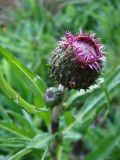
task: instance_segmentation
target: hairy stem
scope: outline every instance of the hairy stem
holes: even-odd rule
[[[59,86],[62,91],[63,89],[63,98],[59,105],[56,105],[53,110],[52,112],[51,123],[51,130],[52,134],[56,134],[59,130],[59,123],[60,117],[64,110],[64,102],[66,97],[67,91],[67,89],[64,89],[63,86],[59,85],[61,86]],[[51,146],[50,150],[53,160],[57,160],[57,151],[60,141],[57,136],[57,134]]]

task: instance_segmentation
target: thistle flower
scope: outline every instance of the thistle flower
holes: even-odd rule
[[[51,107],[55,107],[54,106],[59,104],[61,102],[62,98],[62,90],[58,89],[60,88],[53,87],[51,87],[47,89],[45,95],[45,100],[47,105]]]
[[[51,69],[51,74],[54,78],[59,83],[66,87],[70,89],[88,89],[90,85],[94,84],[96,80],[99,76],[102,68],[102,63],[105,59],[104,52],[104,47],[100,42],[98,38],[96,39],[94,38],[95,34],[92,34],[80,31],[81,32],[75,35],[74,35],[70,32],[66,32],[64,37],[59,42],[57,47],[53,52],[50,59]]]

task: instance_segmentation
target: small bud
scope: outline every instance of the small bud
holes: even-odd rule
[[[96,79],[98,78],[102,69],[102,64],[105,59],[104,52],[104,47],[100,42],[98,38],[94,39],[95,34],[86,33],[81,30],[79,31],[81,32],[75,35],[74,36],[71,32],[67,32],[63,38],[62,38],[57,47],[52,54],[49,62],[51,65],[51,74],[56,81],[60,84],[61,84],[65,87],[71,89],[78,89],[76,90],[83,89],[87,89],[91,86],[89,85],[95,84]]]
[[[62,98],[63,92],[59,89],[55,87],[51,87],[47,89],[45,95],[45,100],[48,107],[51,106],[49,107],[54,107],[54,106],[59,104],[62,100]]]

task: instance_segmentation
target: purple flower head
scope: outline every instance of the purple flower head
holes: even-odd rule
[[[74,35],[70,32],[66,32],[64,37],[61,40],[58,45],[58,46],[53,53],[51,57],[50,64],[51,62],[51,72],[57,81],[66,87],[72,89],[85,89],[89,88],[90,85],[95,83],[96,79],[99,77],[102,67],[102,63],[105,59],[104,52],[104,47],[100,42],[98,38],[96,39],[94,38],[95,34],[91,34],[84,32],[80,31],[80,33],[75,35]]]

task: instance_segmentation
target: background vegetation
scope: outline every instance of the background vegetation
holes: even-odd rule
[[[64,33],[64,32],[68,30],[74,33],[78,32],[79,28],[94,32],[101,38],[101,42],[105,44],[107,60],[105,64],[101,78],[95,86],[93,86],[86,92],[71,91],[65,104],[66,111],[61,118],[60,125],[61,133],[63,136],[63,142],[58,151],[58,160],[109,160],[120,160],[120,125],[119,121],[120,113],[120,48],[120,20],[119,16],[120,12],[120,5],[119,0],[104,0],[94,1],[96,0],[82,1],[75,0],[59,1],[55,0],[38,3],[38,0],[24,0],[17,9],[13,9],[8,15],[12,18],[5,22],[2,22],[0,28],[0,42],[7,50],[6,50],[0,46],[0,131],[0,159],[11,160],[15,160],[19,159],[24,160],[28,159],[29,160],[51,160],[48,148],[54,137],[50,134],[50,111],[46,112],[38,112],[40,108],[45,109],[44,94],[47,86],[53,86],[54,84],[49,76],[49,70],[47,64],[48,59],[52,50],[56,47],[56,43]],[[24,108],[22,110],[20,106]],[[11,53],[7,51],[8,49]],[[28,111],[27,113],[24,109]]]

